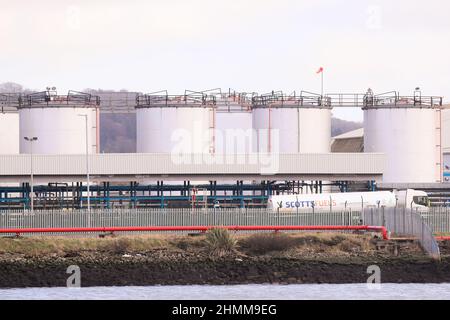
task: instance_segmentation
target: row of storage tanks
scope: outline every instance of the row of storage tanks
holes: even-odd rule
[[[153,105],[136,107],[137,153],[168,153],[172,152],[215,153],[277,152],[282,153],[329,153],[331,136],[331,107],[293,103],[249,104],[237,102],[227,97],[222,104],[191,105],[174,100],[168,105],[161,106]],[[431,107],[401,107],[388,105],[382,108],[364,108],[364,142],[365,152],[378,152],[387,154],[387,165],[384,176],[384,182],[436,182],[438,160],[436,125],[436,110]],[[89,153],[94,153],[99,151],[99,109],[92,106],[75,106],[56,103],[42,106],[21,106],[17,112],[0,113],[0,154],[31,153],[30,147],[37,154],[82,154],[86,152],[86,117],[88,122]],[[32,142],[26,141],[24,137],[38,137],[37,141]]]
[[[224,154],[256,152],[305,153],[330,153],[331,125],[331,108],[310,108],[256,107],[248,108],[244,106],[235,105],[230,107],[202,107],[138,108],[136,112],[137,128],[137,152],[142,153],[160,152],[165,153],[175,152],[210,153]]]

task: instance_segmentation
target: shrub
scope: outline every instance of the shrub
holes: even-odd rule
[[[262,254],[275,251],[283,251],[295,247],[298,243],[297,239],[283,233],[265,233],[261,234],[256,234],[242,240],[242,247],[251,253]]]
[[[107,251],[111,252],[115,254],[123,254],[130,250],[131,244],[131,243],[130,239],[126,238],[117,238],[107,242],[104,246],[104,250]]]
[[[370,241],[365,241],[365,239],[355,238],[347,238],[338,244],[338,248],[342,251],[347,252],[353,252],[370,251]]]
[[[207,232],[205,241],[207,246],[211,253],[215,255],[222,256],[228,253],[235,251],[236,246],[237,242],[230,234],[228,230],[223,228],[213,228]]]
[[[329,246],[335,246],[340,244],[346,240],[347,238],[345,236],[341,235],[336,235],[329,239],[325,239],[324,238],[323,243]]]

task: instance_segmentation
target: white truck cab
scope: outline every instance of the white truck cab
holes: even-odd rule
[[[413,209],[419,208],[420,209],[427,209],[430,205],[430,201],[426,192],[418,190],[410,189],[405,190],[393,190],[397,200],[397,206],[402,207]]]

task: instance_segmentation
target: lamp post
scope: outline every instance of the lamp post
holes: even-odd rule
[[[90,211],[90,183],[89,164],[89,155],[88,126],[88,115],[86,114],[79,114],[78,116],[84,117],[85,119],[85,136],[86,160],[86,167],[87,187],[87,209],[89,213]]]
[[[33,167],[33,142],[38,140],[38,138],[36,137],[24,137],[25,140],[29,142],[30,142],[30,180],[31,190],[30,194],[31,210],[32,214],[34,211],[34,186]]]

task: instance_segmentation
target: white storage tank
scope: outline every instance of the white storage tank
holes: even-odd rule
[[[329,153],[331,148],[330,144],[331,140],[331,110],[330,106],[320,104],[320,96],[311,97],[307,99],[300,97],[281,96],[276,96],[260,99],[267,102],[260,104],[256,102],[253,106],[253,126],[255,131],[253,145],[254,152],[285,153]],[[309,193],[309,188],[303,188],[301,193]],[[321,192],[326,192],[330,189],[324,185]],[[304,181],[305,183],[314,184],[314,181]],[[327,180],[321,183],[328,184]]]
[[[231,102],[233,103],[217,107],[215,115],[214,128],[215,128],[214,141],[214,152],[217,154],[237,154],[250,153],[254,150],[252,149],[253,131],[253,120],[251,108],[252,107]]]
[[[146,106],[139,106],[136,110],[137,144],[137,153],[211,153],[213,146],[212,140],[213,134],[213,126],[214,108],[209,105],[186,104],[173,102],[171,105],[163,106],[158,104]]]
[[[255,152],[303,153],[330,153],[331,127],[331,109],[317,106],[279,105],[275,104],[270,106],[254,106],[253,111],[253,125],[256,133],[253,147]]]
[[[450,155],[450,105],[447,106],[448,109],[446,109],[442,110],[442,145],[443,153],[447,154],[447,157],[449,153]],[[450,166],[450,164],[447,160],[447,165]]]
[[[98,133],[98,109],[95,104],[78,98],[83,97],[84,100],[84,95],[71,97],[70,95],[64,96],[50,95],[46,92],[47,96],[43,93],[39,98],[31,97],[19,107],[20,147],[20,153],[31,153],[31,143],[24,138],[38,137],[36,141],[32,142],[33,153],[38,154],[86,154],[86,117],[87,115],[88,153],[97,153],[99,140]],[[44,96],[44,100],[40,99]]]
[[[0,112],[0,154],[19,154],[19,114],[16,112]]]
[[[364,107],[364,152],[373,152],[386,154],[386,167],[383,177],[383,182],[392,183],[434,183],[439,175],[440,166],[436,151],[438,146],[436,110],[433,105],[419,104],[414,105],[407,97],[406,99],[400,99],[395,103]]]
[[[214,127],[215,127],[214,142],[214,153],[219,157],[226,154],[228,158],[223,161],[228,161],[230,155],[237,154],[247,154],[252,152],[253,132],[253,120],[251,106],[251,100],[247,99],[244,93],[237,96],[231,95],[218,100],[216,109]],[[235,185],[237,180],[219,180],[215,182],[219,185]],[[225,191],[217,191],[217,196],[225,196]],[[243,195],[251,195],[252,191],[244,191]],[[243,181],[244,184],[249,184],[253,181]]]
[[[153,94],[138,96],[136,110],[136,153],[169,153],[174,155],[176,161],[184,161],[183,154],[209,154],[214,152],[214,104],[205,100],[203,95],[184,95],[170,96],[166,93],[165,95]],[[184,181],[164,181],[164,185],[182,185]],[[154,184],[156,180],[141,179],[139,182],[145,185]],[[207,181],[191,181],[191,186],[210,183]],[[179,193],[165,192],[164,195],[180,195]],[[179,159],[176,157],[180,155]]]

